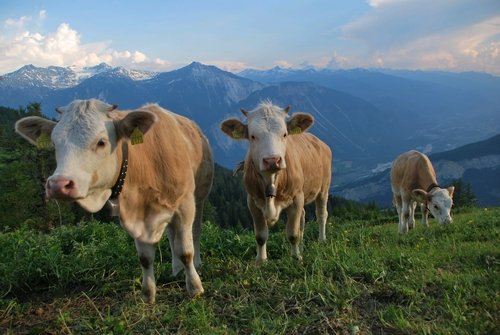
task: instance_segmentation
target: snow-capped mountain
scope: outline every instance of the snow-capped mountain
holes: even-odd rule
[[[85,80],[96,75],[103,73],[113,74],[129,78],[133,80],[144,80],[153,78],[157,73],[153,72],[134,70],[129,70],[122,67],[112,67],[104,63],[91,67],[82,67],[72,66],[66,67],[50,66],[46,68],[37,67],[32,65],[27,65],[14,72],[0,76],[0,86],[16,88],[30,88],[35,87],[53,89],[63,89],[73,87]]]
[[[290,81],[308,81],[306,76],[317,73],[326,72],[330,74],[332,72],[329,70],[317,70],[313,68],[305,68],[301,69],[285,68],[278,66],[276,66],[268,70],[246,69],[238,73],[239,76],[263,83],[268,83]]]

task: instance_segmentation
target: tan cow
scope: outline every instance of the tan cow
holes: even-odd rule
[[[451,216],[452,199],[454,191],[454,187],[442,188],[437,184],[436,174],[432,165],[428,157],[424,154],[414,150],[402,154],[393,162],[391,170],[391,184],[393,195],[393,202],[397,210],[399,218],[399,232],[404,233],[413,228],[415,223],[414,215],[417,203],[420,203],[422,214],[422,224],[427,227],[428,225],[428,210],[441,224],[453,222]]]
[[[16,122],[16,131],[33,144],[39,144],[41,139],[50,137],[55,149],[57,168],[46,182],[46,195],[50,198],[74,201],[89,212],[99,211],[107,203],[114,206],[123,228],[134,238],[143,272],[142,291],[148,302],[155,303],[156,287],[153,265],[156,247],[166,228],[172,253],[172,267],[175,276],[180,270],[185,269],[187,290],[191,296],[203,293],[202,283],[195,268],[201,264],[199,248],[203,203],[210,190],[213,177],[213,163],[211,151],[207,140],[195,123],[181,116],[165,110],[157,105],[147,105],[129,112],[117,111],[116,107],[97,100],[76,100],[64,107],[57,109],[61,116],[58,123],[38,117],[26,117]],[[139,144],[129,145],[130,137],[133,143],[144,141]]]
[[[328,146],[312,134],[304,132],[313,124],[313,117],[306,113],[295,113],[288,119],[289,106],[284,109],[267,102],[259,105],[255,110],[248,112],[241,109],[247,120],[247,125],[235,118],[222,121],[221,130],[233,139],[249,140],[249,149],[243,166],[244,182],[247,193],[247,203],[253,219],[257,245],[257,265],[267,260],[266,244],[268,237],[268,228],[277,221],[282,210],[286,209],[287,216],[286,233],[291,246],[292,255],[301,260],[299,245],[302,239],[305,220],[304,205],[315,200],[317,220],[319,224],[319,240],[325,240],[325,228],[328,214],[327,205],[331,176],[332,153]]]

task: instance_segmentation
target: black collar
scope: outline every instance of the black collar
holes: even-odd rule
[[[119,175],[117,180],[115,184],[112,189],[112,193],[110,197],[110,201],[111,200],[119,199],[118,198],[122,190],[125,180],[127,172],[128,164],[128,146],[127,141],[123,141],[122,144],[122,162]]]
[[[431,183],[427,189],[426,191],[427,193],[431,191],[433,188],[440,187],[438,184],[432,183]]]

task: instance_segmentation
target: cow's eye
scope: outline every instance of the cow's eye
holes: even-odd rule
[[[106,143],[104,139],[100,139],[97,143],[97,148],[104,148],[106,145]]]
[[[437,211],[439,209],[437,205],[434,205],[434,207]]]
[[[286,138],[287,137],[287,133],[284,133],[283,137]]]
[[[251,139],[254,140],[257,138],[253,135],[251,135]]]

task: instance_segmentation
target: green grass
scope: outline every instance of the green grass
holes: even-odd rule
[[[10,233],[0,234],[0,332],[10,334],[268,334],[491,334],[497,332],[499,327],[500,283],[500,208],[492,209],[476,209],[455,214],[453,225],[441,227],[433,219],[428,230],[419,225],[406,235],[398,235],[396,223],[334,220],[327,228],[327,243],[317,242],[317,225],[313,222],[306,225],[303,263],[291,259],[281,223],[271,231],[268,247],[269,262],[260,267],[254,266],[255,244],[253,233],[223,230],[212,224],[205,224],[202,242],[203,265],[200,273],[206,293],[200,298],[188,299],[182,278],[171,277],[170,257],[166,240],[159,247],[155,264],[158,288],[156,305],[148,305],[142,301],[140,291],[141,271],[132,240],[118,226],[96,222],[54,229],[50,234],[40,234],[26,228]]]

